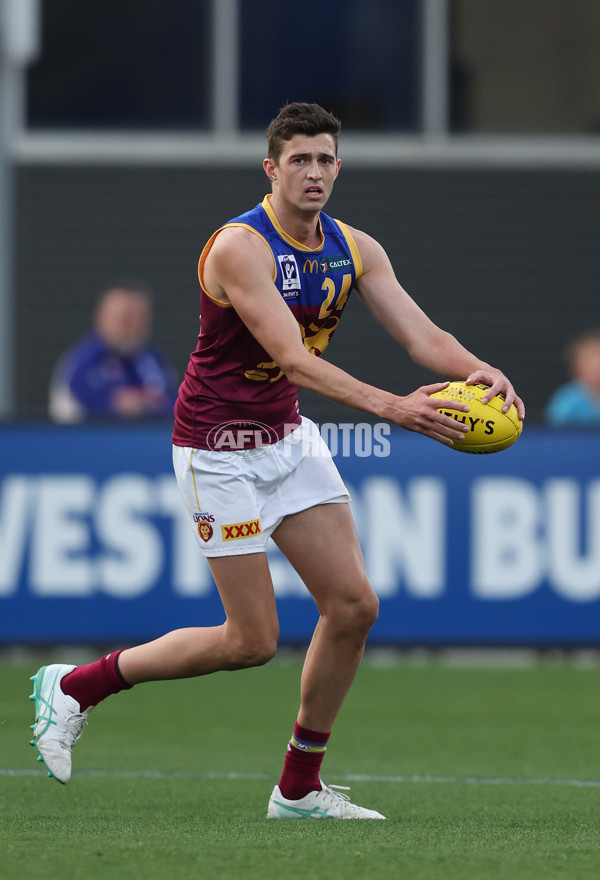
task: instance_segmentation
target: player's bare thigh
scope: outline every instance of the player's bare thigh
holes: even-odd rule
[[[318,505],[286,517],[271,536],[275,542],[299,574],[314,598],[321,613],[325,615],[334,607],[340,604],[361,604],[375,615],[378,603],[367,576],[363,557],[349,505],[345,503],[331,503]]]
[[[237,638],[250,645],[260,643],[266,650],[270,647],[275,650],[279,632],[277,612],[273,586],[266,554],[261,552],[239,555],[207,558],[226,614],[226,625],[229,638]]]

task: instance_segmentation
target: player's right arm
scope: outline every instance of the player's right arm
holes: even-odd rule
[[[204,264],[203,285],[211,296],[225,304],[230,303],[251,333],[281,368],[290,382],[320,394],[336,402],[368,412],[378,417],[437,440],[448,445],[464,434],[465,427],[452,418],[436,411],[436,399],[430,398],[429,394],[447,387],[446,381],[425,386],[404,397],[399,396],[362,382],[334,365],[309,353],[303,343],[298,324],[273,282],[274,263],[271,251],[260,237],[242,227],[225,228],[216,238]],[[451,408],[464,412],[469,411],[467,406],[455,400]]]

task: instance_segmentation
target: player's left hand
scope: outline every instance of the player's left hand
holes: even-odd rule
[[[504,374],[499,370],[492,368],[479,370],[469,375],[465,381],[467,385],[471,384],[480,383],[490,386],[490,390],[486,397],[482,398],[482,402],[486,403],[496,395],[500,393],[505,396],[505,402],[502,408],[503,412],[507,412],[512,404],[515,405],[520,420],[523,421],[525,416],[525,408],[523,400],[517,395],[512,384]]]

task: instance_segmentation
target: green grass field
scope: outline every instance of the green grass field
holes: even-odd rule
[[[456,667],[433,661],[365,662],[334,731],[322,773],[327,782],[352,785],[353,800],[387,814],[387,822],[266,821],[269,792],[277,780],[297,707],[300,661],[291,657],[259,669],[187,681],[145,685],[111,698],[98,708],[74,753],[74,776],[67,787],[47,778],[29,743],[33,712],[29,679],[39,664],[0,663],[0,876],[5,880],[56,880],[214,878],[317,880],[399,878],[434,880],[539,880],[598,878],[600,869],[600,667],[580,668],[564,662],[539,662],[522,668]]]

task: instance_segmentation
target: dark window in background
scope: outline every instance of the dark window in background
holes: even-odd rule
[[[44,0],[42,8],[42,54],[28,71],[28,124],[31,128],[146,129],[206,128],[209,116],[209,57],[208,52],[210,3],[205,0],[116,0]]]
[[[416,131],[419,127],[419,90],[420,40],[418,0],[345,0],[339,3],[328,0],[303,0],[302,4],[284,12],[280,0],[241,0],[241,124],[243,129],[263,129],[284,103],[297,100],[318,102],[340,117],[345,130],[374,131]]]
[[[453,130],[477,133],[560,135],[600,133],[600,3],[586,0],[552,3],[542,0],[508,3],[504,0],[451,0],[450,9],[451,33],[451,126]]]

